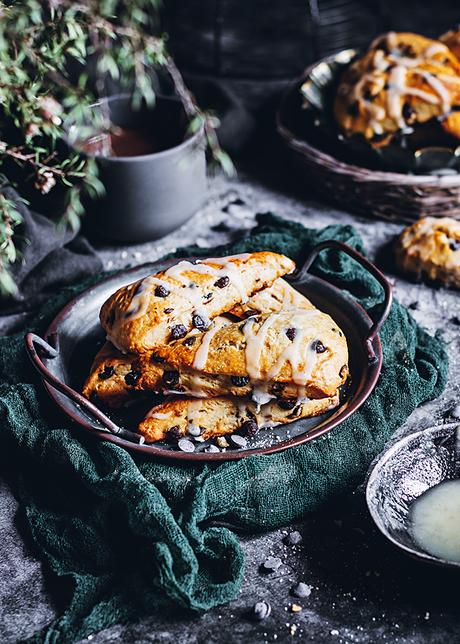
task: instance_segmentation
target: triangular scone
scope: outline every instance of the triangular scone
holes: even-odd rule
[[[109,340],[122,351],[140,353],[151,350],[164,343],[184,336],[193,328],[205,330],[215,316],[230,310],[239,303],[245,303],[252,294],[272,284],[277,278],[293,271],[295,267],[293,261],[282,255],[269,252],[256,252],[221,258],[204,259],[194,264],[187,261],[181,261],[166,270],[121,288],[108,299],[101,308],[100,320]]]
[[[131,367],[137,356],[129,354],[123,354],[107,341],[94,358],[90,373],[84,385],[82,392],[84,396],[96,404],[101,403],[106,406],[116,408],[127,404],[140,394],[136,391],[136,374]]]
[[[345,336],[330,316],[316,309],[295,309],[247,318],[244,322],[227,322],[220,319],[206,333],[190,332],[185,338],[155,349],[154,359],[163,359],[175,369],[192,368],[206,373],[249,377],[252,381],[266,381],[287,382],[305,386],[308,398],[316,398],[333,395],[340,385],[344,383],[348,374],[348,350]]]
[[[282,310],[286,310],[294,308],[298,308],[311,309],[316,307],[303,295],[282,278],[278,278],[271,286],[256,293],[250,298],[246,304],[238,304],[229,312],[240,318],[245,318],[255,314],[276,312]]]
[[[200,434],[206,440],[218,436],[235,433],[250,434],[260,428],[290,423],[300,419],[319,415],[338,406],[339,398],[337,393],[330,397],[302,402],[288,409],[282,408],[275,402],[266,403],[258,409],[253,402],[243,399],[224,397],[205,399],[194,399],[180,398],[168,401],[153,408],[139,426],[139,431],[149,443],[171,438],[176,439],[189,433]]]

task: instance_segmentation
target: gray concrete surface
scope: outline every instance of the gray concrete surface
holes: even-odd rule
[[[296,526],[303,536],[302,544],[292,547],[283,545],[283,538],[293,526],[264,535],[241,535],[246,558],[246,577],[239,597],[229,604],[194,619],[182,617],[179,609],[161,617],[153,616],[134,624],[114,626],[89,638],[92,643],[123,642],[152,642],[190,644],[221,642],[266,642],[305,641],[340,644],[350,642],[371,644],[378,642],[447,644],[460,641],[459,579],[445,571],[422,566],[398,553],[379,535],[366,511],[362,490],[358,490],[346,502],[319,515],[310,516]],[[255,212],[271,211],[315,228],[338,222],[354,224],[363,237],[372,256],[400,230],[401,226],[357,217],[293,192],[292,185],[282,185],[276,175],[242,175],[232,183],[220,177],[211,181],[209,203],[182,229],[160,241],[124,248],[101,245],[98,250],[106,268],[111,269],[154,260],[178,246],[192,242],[211,247],[229,239],[233,231],[252,226]],[[52,619],[56,609],[47,589],[40,564],[24,541],[15,519],[16,503],[7,485],[0,478],[0,642],[11,642],[29,635]],[[431,333],[442,328],[450,353],[450,381],[442,397],[417,409],[398,432],[402,434],[441,422],[447,411],[460,401],[460,327],[451,320],[460,314],[460,295],[454,291],[438,290],[393,276],[394,281],[396,295],[404,305],[418,303],[412,314]],[[267,599],[272,605],[272,615],[260,624],[249,620],[246,612],[259,599]],[[270,553],[281,557],[283,564],[276,573],[262,575],[258,566]],[[289,594],[296,581],[304,581],[313,588],[309,599],[297,600]],[[230,230],[217,233],[211,229],[224,220]],[[302,605],[302,612],[292,613],[292,602]],[[238,197],[245,205],[230,205]]]

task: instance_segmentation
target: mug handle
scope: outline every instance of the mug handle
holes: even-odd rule
[[[36,370],[38,371],[43,380],[55,389],[70,399],[85,411],[90,417],[94,418],[103,426],[105,430],[119,437],[138,444],[143,444],[145,441],[144,437],[140,435],[125,429],[118,426],[92,403],[79,393],[57,378],[44,364],[38,352],[37,347],[50,359],[55,359],[59,354],[59,349],[52,346],[42,338],[34,333],[30,332],[25,335],[25,343],[28,356]],[[57,345],[57,336],[54,336]]]
[[[320,243],[315,246],[308,255],[302,266],[291,275],[287,277],[288,281],[295,283],[303,281],[308,273],[311,266],[320,252],[326,249],[336,249],[345,253],[360,264],[364,268],[377,280],[384,290],[384,297],[382,309],[380,314],[373,322],[364,340],[369,363],[373,363],[377,361],[377,357],[373,345],[373,340],[378,334],[384,322],[388,317],[391,307],[393,296],[391,284],[385,276],[373,263],[352,247],[338,240],[331,239]]]

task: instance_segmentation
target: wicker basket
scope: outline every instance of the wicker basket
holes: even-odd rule
[[[307,130],[302,136],[298,134],[303,128],[296,128],[294,122],[303,119],[299,89],[301,84],[317,64],[307,69],[300,79],[294,82],[283,98],[277,114],[277,128],[293,159],[309,179],[312,186],[329,200],[341,206],[367,216],[376,216],[394,221],[411,222],[425,216],[449,216],[460,220],[460,174],[450,174],[445,176],[433,175],[408,174],[370,169],[349,163],[342,159],[337,158],[327,151],[319,149],[318,145],[309,139]],[[332,56],[322,61],[328,64]]]

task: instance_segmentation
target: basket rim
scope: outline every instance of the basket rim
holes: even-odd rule
[[[451,188],[460,187],[460,173],[444,175],[423,175],[375,170],[342,161],[307,142],[307,140],[297,138],[289,128],[283,123],[283,112],[288,99],[293,91],[299,91],[299,87],[307,78],[315,67],[322,63],[328,63],[340,54],[357,53],[358,49],[348,48],[327,56],[307,66],[301,74],[289,84],[280,101],[276,113],[276,127],[278,133],[292,150],[303,155],[316,164],[323,165],[334,171],[337,175],[348,176],[360,182],[389,183],[396,185],[404,185],[414,187],[426,187]]]

